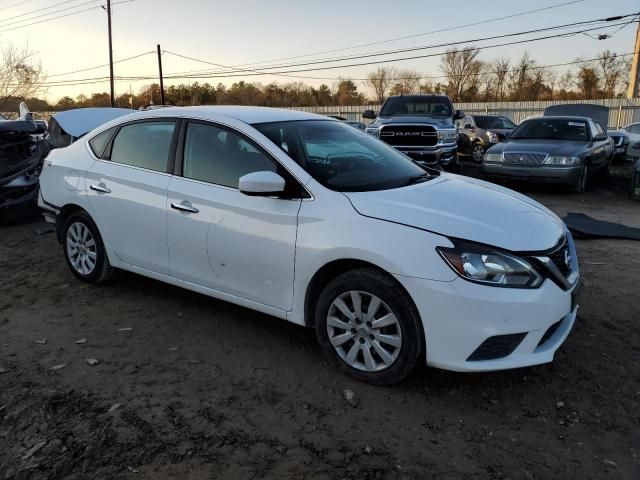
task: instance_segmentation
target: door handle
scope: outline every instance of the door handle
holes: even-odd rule
[[[103,184],[93,185],[93,183],[90,187],[90,189],[101,193],[111,193],[111,190],[109,189]]]
[[[198,209],[189,205],[184,204],[180,203],[171,203],[171,208],[181,211],[189,213],[198,213],[199,211]]]

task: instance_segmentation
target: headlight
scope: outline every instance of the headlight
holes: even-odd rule
[[[499,138],[497,134],[489,131],[488,133],[487,131],[487,135],[490,143],[499,143]]]
[[[444,143],[451,143],[457,141],[457,139],[458,135],[456,130],[441,130],[437,132],[437,137],[439,142]]]
[[[365,132],[377,138],[380,136],[379,129],[375,128],[366,128]]]
[[[549,156],[544,162],[544,165],[559,166],[574,166],[580,164],[580,159],[577,157],[553,156]]]
[[[467,280],[482,284],[500,287],[523,288],[538,288],[544,279],[534,268],[531,264],[524,259],[508,253],[494,250],[489,247],[465,242],[461,242],[452,248],[438,247],[437,250],[446,262],[458,275]]]
[[[502,154],[494,153],[485,153],[484,160],[485,162],[498,163],[503,163],[504,159]]]

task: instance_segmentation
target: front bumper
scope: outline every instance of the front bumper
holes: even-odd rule
[[[457,371],[490,371],[517,368],[551,362],[556,351],[567,337],[575,321],[578,307],[575,303],[575,284],[570,291],[564,291],[548,278],[538,289],[522,289],[500,288],[475,284],[460,278],[450,282],[441,282],[400,276],[396,276],[412,297],[421,316],[426,340],[427,364],[434,367]],[[473,356],[488,339],[508,336],[520,339],[511,352],[502,357],[483,360],[473,360]]]
[[[414,160],[430,165],[434,165],[439,164],[445,166],[456,163],[457,159],[457,145],[425,147],[409,147],[393,146],[398,150]]]
[[[532,181],[550,183],[573,184],[577,181],[580,176],[582,166],[566,167],[532,166],[510,165],[483,162],[482,169],[485,175],[493,179],[528,181]]]

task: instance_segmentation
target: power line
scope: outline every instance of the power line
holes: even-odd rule
[[[84,72],[98,69],[110,66],[108,63],[106,64],[96,66],[73,71],[55,74],[47,75],[47,78],[66,76],[72,74]],[[113,62],[115,64],[126,62],[135,59],[151,54],[155,53],[155,51],[149,51],[130,57],[118,60]]]
[[[88,8],[55,17],[45,19],[23,25],[18,26],[3,30],[0,30],[0,33],[4,33],[18,29],[27,27],[63,18],[87,12],[93,10],[97,8],[102,8],[98,5]],[[136,0],[125,0],[111,4],[114,6],[120,4],[129,3]],[[59,12],[52,12],[30,19],[31,20],[52,15]],[[78,6],[73,8],[77,8]]]
[[[46,87],[58,87],[84,85],[104,83],[108,82],[109,77],[97,77],[84,79],[75,83],[68,83],[74,81],[68,81],[54,82],[42,85]],[[562,63],[543,65],[539,65],[528,67],[528,70],[537,70],[582,64],[593,62],[599,60],[599,56],[594,58],[585,59]],[[114,79],[119,82],[143,81],[154,80],[158,76],[119,76]],[[473,76],[483,76],[506,72],[507,73],[519,71],[518,67],[501,71],[495,70],[487,71],[471,74]],[[438,76],[419,76],[418,79],[442,79],[451,77],[451,75],[442,75]],[[611,53],[611,57],[621,58],[634,55],[634,51],[630,53]],[[311,79],[316,79],[339,80],[339,78],[313,77],[304,77]],[[349,78],[350,80],[361,81],[366,81],[366,78]],[[390,80],[401,80],[406,79],[409,77],[395,77]]]
[[[307,62],[262,67],[258,70],[254,69],[235,68],[175,53],[167,50],[166,53],[186,59],[201,63],[208,64],[218,67],[228,68],[228,71],[214,71],[208,72],[214,74],[225,74],[235,72],[245,72],[265,74],[270,74],[265,70],[273,70],[279,68],[292,68],[302,66],[315,65],[383,56],[452,46],[524,35],[528,35],[545,31],[556,30],[606,21],[605,19],[590,20],[519,32],[445,43],[385,51],[381,52],[374,52],[344,57],[336,57],[329,59],[324,59]],[[576,34],[576,32],[569,32],[565,34],[556,35],[555,37]],[[588,31],[597,30],[602,27],[599,26],[594,28],[584,30],[584,32]],[[636,13],[622,16],[624,18],[637,15]]]
[[[397,41],[440,33],[494,22],[549,10],[569,5],[583,2],[585,0],[574,0],[563,3],[517,13],[500,17],[493,18],[461,25],[453,26],[421,33],[409,35],[378,41],[372,42],[312,53],[263,61],[237,65],[234,67],[240,67],[261,65],[278,61],[296,59],[349,50],[393,42]]]
[[[25,0],[23,1],[22,1],[12,5],[6,7],[0,8],[0,11],[3,11],[8,10],[13,8],[18,7],[24,4],[31,2],[33,0]]]
[[[28,12],[16,15],[12,17],[5,18],[0,20],[0,23],[4,23],[8,21],[13,19],[32,15],[36,13],[39,13],[45,10],[49,10],[50,9],[77,1],[78,0],[68,0],[46,7],[41,8]],[[26,19],[22,21],[27,21],[31,19]],[[94,2],[99,0],[93,0]],[[13,22],[16,23],[21,23],[19,22]],[[70,8],[75,8],[74,6]],[[56,13],[55,11],[51,13]],[[77,5],[80,6],[82,5]]]
[[[438,52],[438,53],[416,56],[382,60],[371,62],[365,62],[356,64],[318,67],[280,72],[262,72],[225,75],[196,75],[174,76],[165,76],[166,79],[193,79],[224,78],[244,76],[271,75],[280,76],[291,76],[286,74],[311,71],[326,70],[340,68],[347,68],[357,66],[366,66],[374,64],[388,63],[398,61],[411,60],[445,55],[447,52]],[[590,29],[585,30],[545,36],[535,38],[478,47],[470,47],[459,51],[482,50],[525,43],[580,34]],[[49,84],[50,86],[75,85],[80,85],[87,81],[94,81],[100,78],[87,78],[85,79],[77,79],[63,80]],[[155,76],[131,76],[129,77],[118,77],[122,79],[135,80],[150,80],[155,79]],[[316,79],[312,77],[299,76],[298,78],[309,79]],[[219,65],[203,60],[197,60],[201,62]],[[177,54],[173,54],[191,59],[193,57],[188,57]],[[172,54],[172,52],[166,51],[166,53]]]
[[[286,76],[287,74],[296,73],[354,67],[389,63],[408,60],[413,60],[445,55],[446,51],[437,53],[390,59],[385,59],[373,61],[342,65],[327,66],[271,72],[267,72],[255,70],[249,70],[241,74],[228,72],[216,73],[212,75],[185,75],[172,77],[167,74],[166,78],[223,78],[243,76],[269,75],[280,76]],[[486,49],[532,42],[575,35],[600,28],[599,27],[577,31],[544,36],[535,38],[477,47],[470,47],[459,51],[485,50]],[[166,53],[180,57],[213,65],[218,66],[221,65],[167,51]],[[448,44],[437,45],[438,47],[449,46],[456,44],[467,43],[481,40],[472,40],[463,42],[452,42]],[[304,66],[305,64],[290,65],[290,69],[299,66]],[[370,57],[370,55],[364,55],[359,58],[365,58]],[[435,48],[435,46],[420,48]],[[309,62],[309,64],[314,64],[317,62]],[[505,36],[497,36],[500,38]]]

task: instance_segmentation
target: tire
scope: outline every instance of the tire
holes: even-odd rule
[[[425,340],[418,312],[407,294],[389,277],[372,269],[358,269],[343,274],[331,281],[323,290],[319,296],[314,309],[315,330],[318,340],[326,356],[343,372],[357,380],[376,385],[390,385],[402,381],[415,369],[419,358],[425,358]]]
[[[588,164],[585,164],[581,170],[580,175],[576,182],[574,186],[574,190],[579,193],[583,193],[588,190],[589,182],[590,169]]]
[[[485,148],[481,143],[477,142],[472,145],[471,152],[471,156],[474,162],[478,163],[482,163],[486,149]]]
[[[66,261],[73,274],[81,281],[92,284],[97,284],[106,280],[112,276],[113,270],[109,262],[103,242],[97,227],[89,215],[83,211],[71,213],[64,223],[62,241],[63,249]]]

